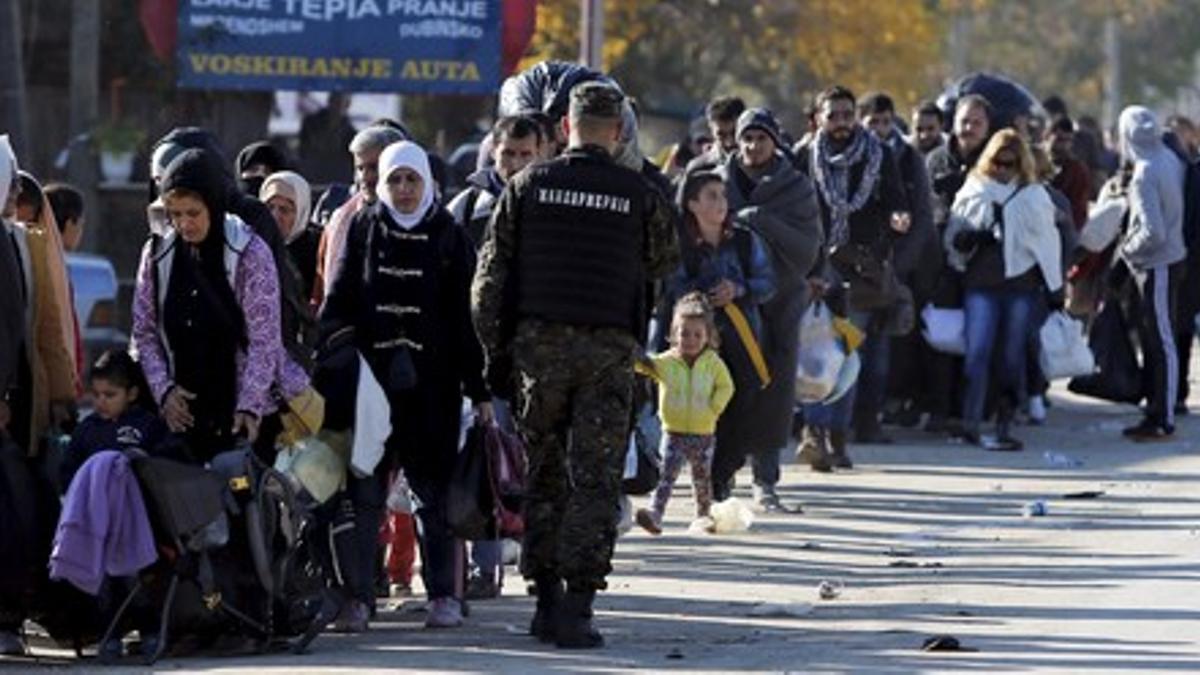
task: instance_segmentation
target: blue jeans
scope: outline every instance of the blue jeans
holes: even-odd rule
[[[963,420],[965,428],[977,430],[983,419],[993,361],[993,352],[998,336],[1001,340],[999,361],[996,365],[997,385],[996,391],[1015,405],[1025,389],[1027,347],[1035,307],[1036,291],[988,290],[967,290],[964,299],[966,345],[965,366],[966,390],[963,402]]]
[[[858,380],[843,397],[831,404],[804,404],[804,418],[806,426],[833,431],[845,431],[849,429],[856,406],[856,399],[860,396],[864,397],[862,404],[857,406],[864,419],[872,415],[877,416],[882,406],[886,390],[890,339],[881,329],[882,318],[876,319],[879,312],[851,311],[847,318],[865,334],[865,339],[859,350],[861,366]]]

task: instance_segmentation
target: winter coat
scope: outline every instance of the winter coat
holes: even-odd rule
[[[709,348],[704,350],[690,366],[672,350],[651,356],[649,367],[640,363],[635,367],[639,373],[652,377],[658,382],[659,400],[658,412],[665,432],[677,434],[710,435],[715,433],[718,419],[733,396],[734,385],[730,372],[715,350]]]
[[[475,264],[474,249],[464,231],[436,204],[422,221],[409,230],[402,229],[379,201],[355,215],[346,239],[344,256],[318,319],[323,341],[348,328],[354,329],[355,344],[388,394],[392,412],[392,433],[388,443],[390,459],[398,459],[408,475],[419,474],[435,480],[447,479],[457,453],[461,404],[464,395],[479,403],[490,398],[483,380],[483,353],[470,320],[470,287]],[[400,346],[409,353],[416,383],[405,391],[393,387],[393,364]],[[403,326],[399,334],[389,328],[385,336],[376,330],[384,326]]]
[[[1056,209],[1048,194],[1041,184],[1026,185],[1019,190],[1016,184],[1006,184],[972,174],[957,195],[944,239],[950,266],[965,272],[975,251],[961,252],[953,244],[955,237],[962,230],[988,231],[997,226],[994,216],[994,205],[1003,203],[1002,253],[1005,279],[1014,279],[1037,267],[1049,291],[1057,291],[1064,284],[1060,235],[1056,223]]]
[[[133,407],[116,419],[109,419],[93,414],[84,419],[74,430],[60,469],[60,484],[64,490],[68,487],[79,468],[94,455],[104,450],[121,450],[138,449],[151,454],[166,437],[167,429],[162,419],[147,410],[137,407]]]
[[[894,153],[890,145],[882,143],[882,156],[879,169],[879,174],[872,193],[862,208],[848,215],[849,241],[868,245],[875,244],[886,238],[890,244],[893,237],[890,222],[893,213],[909,207]],[[848,192],[852,195],[856,193],[867,164],[866,157],[848,168]],[[811,150],[796,154],[795,165],[800,172],[813,179],[812,154]],[[819,188],[817,192],[826,238],[829,234],[829,208]],[[871,133],[863,128],[856,133]]]
[[[23,317],[26,312],[26,300],[23,290],[23,274],[16,247],[8,223],[0,220],[0,316],[9,317]],[[24,320],[0,320],[0,397],[5,396],[17,383],[17,375],[27,327]]]
[[[494,206],[505,186],[493,166],[472,173],[467,179],[468,187],[453,198],[446,208],[455,222],[465,229],[476,249],[482,244],[486,229]]]
[[[1133,163],[1133,176],[1129,187],[1130,209],[1127,229],[1118,247],[1121,257],[1134,268],[1144,270],[1181,261],[1187,256],[1183,233],[1184,198],[1183,193],[1186,168],[1176,155],[1163,143],[1161,130],[1152,112],[1139,106],[1131,106],[1123,111],[1119,120],[1122,154]]]
[[[762,309],[764,328],[761,342],[768,368],[774,376],[769,387],[762,391],[755,404],[754,418],[758,421],[745,448],[747,452],[765,451],[786,446],[790,433],[795,400],[792,379],[796,370],[800,320],[806,299],[806,281],[813,270],[824,238],[817,196],[814,184],[781,155],[777,155],[774,165],[746,195],[735,176],[735,171],[742,171],[736,154],[717,170],[726,184],[730,212],[737,222],[751,229],[763,240],[769,253],[776,278],[776,294]]]
[[[955,197],[965,182],[968,174],[982,150],[982,145],[969,155],[964,155],[959,147],[957,138],[951,136],[950,141],[930,152],[925,158],[931,187],[934,196],[933,205],[933,221],[941,234],[948,223]]]
[[[15,239],[28,293],[25,311],[25,353],[32,377],[29,447],[25,448],[30,455],[36,454],[40,439],[50,426],[50,408],[53,403],[71,404],[74,400],[79,386],[74,337],[73,308],[70,303],[64,259],[56,228],[52,231],[46,228],[17,225],[12,230]]]
[[[906,142],[899,132],[894,130],[892,138],[887,142],[895,157],[908,202],[908,210],[911,216],[911,224],[908,233],[896,241],[894,247],[894,264],[899,279],[911,287],[916,297],[921,298],[927,297],[935,285],[942,266],[941,242],[934,223],[933,192],[925,159],[915,147]]]
[[[249,412],[261,417],[276,411],[279,395],[285,401],[301,393],[309,384],[308,375],[288,355],[281,340],[279,290],[274,259],[267,245],[236,216],[228,215],[224,221],[225,237],[224,263],[226,275],[245,320],[247,346],[237,353],[237,410]],[[173,355],[161,318],[164,309],[178,237],[173,230],[159,240],[152,237],[143,248],[133,303],[133,342],[155,401],[161,404],[173,384]]]
[[[651,343],[656,349],[666,349],[673,305],[684,295],[693,291],[707,293],[723,279],[729,279],[746,290],[734,303],[745,317],[758,345],[762,348],[764,331],[761,306],[775,296],[775,276],[767,251],[760,238],[744,226],[735,225],[730,235],[716,250],[685,235],[680,238],[684,264],[666,282],[655,325],[656,333]],[[734,394],[717,426],[717,453],[723,456],[727,449],[738,453],[757,432],[756,401],[761,394],[762,382],[753,362],[728,313],[718,308],[715,312],[715,321],[720,339],[719,355],[731,373],[735,385]]]

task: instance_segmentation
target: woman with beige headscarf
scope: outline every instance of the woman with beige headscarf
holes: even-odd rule
[[[265,179],[259,192],[259,199],[268,207],[275,219],[292,262],[300,273],[303,280],[302,297],[311,297],[316,275],[317,253],[322,231],[310,223],[312,201],[310,184],[301,175],[292,171],[280,171],[270,175]]]

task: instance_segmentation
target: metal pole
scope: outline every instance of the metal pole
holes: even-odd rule
[[[603,24],[604,13],[603,0],[581,0],[581,21],[580,62],[587,67],[598,70],[603,70],[602,56],[603,36],[604,31]]]
[[[1118,18],[1111,16],[1105,20],[1104,40],[1106,65],[1105,82],[1105,97],[1102,117],[1105,131],[1109,132],[1114,129],[1120,112],[1122,80],[1120,32]]]
[[[0,133],[10,134],[11,142],[19,160],[29,161],[29,157],[22,157],[29,146],[27,142],[26,101],[23,60],[21,46],[23,42],[19,0],[0,0]]]
[[[971,33],[970,17],[960,9],[955,15],[952,21],[949,47],[951,70],[947,82],[952,81],[966,74],[969,67],[969,44]]]
[[[93,0],[73,0],[72,7],[70,45],[70,107],[69,126],[70,134],[67,173],[69,181],[83,193],[85,206],[93,214],[99,214],[99,203],[96,189],[98,174],[95,148],[91,138],[98,121],[100,92],[99,81],[100,43],[100,3]],[[99,218],[91,217],[92,226],[84,228],[83,249],[94,251],[101,238]]]

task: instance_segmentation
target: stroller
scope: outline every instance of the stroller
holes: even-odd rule
[[[317,503],[294,477],[266,465],[247,448],[224,453],[213,460],[209,469],[158,457],[138,457],[131,462],[145,501],[159,555],[158,561],[141,573],[105,631],[102,643],[127,632],[130,607],[139,599],[159,614],[159,637],[156,650],[145,658],[150,665],[162,656],[177,631],[204,641],[232,633],[253,639],[261,651],[284,649],[302,653],[338,612],[339,599],[326,585],[325,557],[316,542],[314,511]]]

